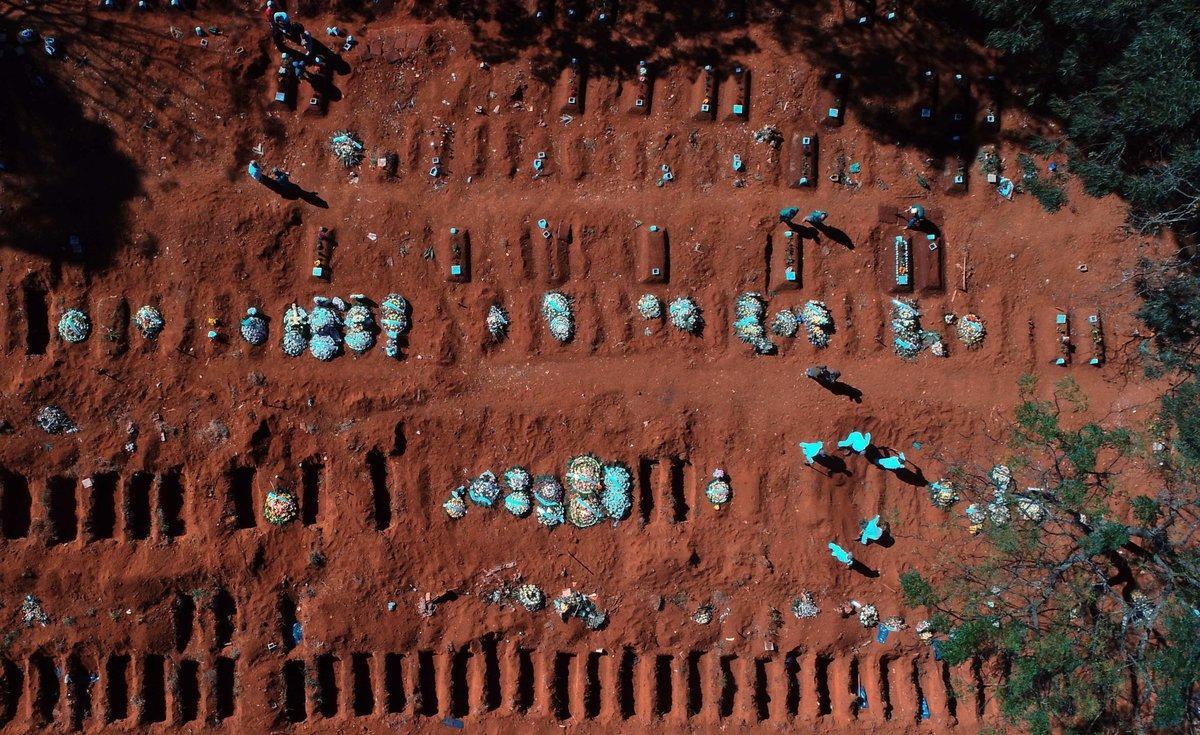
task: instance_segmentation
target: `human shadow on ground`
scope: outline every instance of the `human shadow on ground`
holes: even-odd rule
[[[838,474],[848,477],[852,476],[853,472],[849,469],[846,462],[840,457],[823,453],[814,458],[814,463],[820,466],[828,471],[830,476]]]
[[[880,577],[880,572],[869,567],[859,560],[855,559],[849,568],[854,571],[868,578],[876,578]]]
[[[271,178],[264,176],[260,183],[286,200],[302,200],[314,206],[321,208],[328,208],[329,204],[314,191],[308,191],[291,181],[280,182]]]

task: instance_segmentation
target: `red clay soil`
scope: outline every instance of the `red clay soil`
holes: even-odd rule
[[[561,117],[565,83],[543,84],[530,64],[548,51],[534,43],[488,65],[475,53],[492,26],[391,8],[368,20],[306,9],[299,18],[318,33],[337,23],[359,39],[325,116],[273,106],[275,55],[261,11],[115,11],[54,3],[7,10],[4,214],[1,416],[2,526],[3,731],[443,732],[667,731],[974,732],[996,713],[993,664],[948,672],[912,632],[922,612],[903,608],[897,576],[968,548],[961,505],[948,515],[932,506],[922,482],[939,478],[945,458],[996,457],[1021,374],[1076,379],[1091,401],[1088,415],[1133,425],[1153,411],[1152,391],[1140,382],[1128,268],[1162,244],[1124,235],[1120,201],[1090,199],[1070,183],[1068,208],[1049,215],[1027,194],[1005,202],[969,160],[967,193],[948,195],[946,165],[866,124],[851,98],[844,128],[821,126],[829,101],[819,64],[763,23],[720,35],[747,39],[735,60],[752,71],[748,122],[725,119],[732,56],[721,59],[716,121],[695,121],[697,68],[672,57],[656,68],[649,115],[630,115],[634,69],[587,74],[582,113]],[[477,506],[454,522],[441,509],[452,488],[487,469],[561,473],[567,458],[588,451],[635,471],[634,516],[618,525],[554,529]],[[978,313],[988,328],[982,347],[904,361],[893,352],[890,326],[895,223],[876,215],[922,202],[942,231],[944,292],[915,293],[927,327],[942,329],[942,313]],[[767,288],[768,241],[780,248],[779,208],[823,209],[850,245],[824,234],[802,242],[800,288],[769,296],[768,314],[818,298],[830,306],[838,328],[826,350],[780,337],[778,355],[756,356],[730,330],[735,295]],[[281,353],[281,317],[289,303],[360,292],[378,301],[395,291],[412,301],[413,326],[401,358],[344,355],[328,363]],[[845,475],[805,467],[796,442],[837,439],[853,428],[872,432],[876,444],[904,452],[916,471],[903,478],[850,456]],[[600,632],[484,597],[517,577],[554,594],[568,587],[593,595],[610,620]],[[566,346],[553,341],[538,310],[552,267],[536,221],[571,228],[567,258],[552,268],[575,304],[577,335]],[[640,317],[633,306],[644,292],[697,300],[706,324],[697,337]],[[668,231],[669,282],[647,286],[636,282],[638,237],[651,223]],[[397,152],[395,179],[366,164],[348,171],[328,151],[331,134],[357,131],[370,157]],[[786,186],[794,133],[819,132],[818,185],[805,191]],[[836,609],[852,598],[909,623],[885,643]],[[286,169],[310,197],[287,200],[245,175],[250,158]],[[281,529],[260,515],[266,492],[279,485],[301,494],[301,519]],[[450,226],[470,233],[470,281],[449,282],[445,246]],[[1000,152],[1015,179],[1015,141],[1036,126],[1015,108],[1005,112]],[[251,305],[271,318],[269,343],[253,349],[237,336],[238,321]],[[803,374],[815,362],[839,368],[862,402],[824,390]],[[70,346],[53,329],[70,306],[91,314],[93,336]],[[331,284],[310,278],[316,230],[335,232]],[[14,32],[26,25],[59,37],[63,57],[48,60],[37,42],[17,57]],[[151,342],[130,329],[125,311],[158,305],[167,327]],[[879,513],[891,524],[894,546],[858,546],[858,522]],[[33,420],[47,402],[64,408],[80,431],[50,437]],[[716,467],[732,476],[733,501],[719,511],[704,501],[703,486]],[[1057,311],[1069,313],[1077,351],[1068,367],[1055,366]],[[494,302],[512,315],[509,339],[490,345],[483,320]],[[1086,316],[1102,314],[1108,360],[1093,368]],[[855,41],[892,28],[853,29],[828,14],[820,35]],[[828,555],[829,540],[850,548],[870,573],[845,569]],[[789,609],[801,591],[812,590],[822,614],[800,621]],[[23,596],[40,600],[49,624],[23,623]],[[752,136],[766,124],[783,134],[779,151]],[[426,594],[440,600],[430,617],[417,612]],[[219,27],[203,48],[192,27]],[[707,626],[691,620],[704,604],[715,613]],[[657,187],[665,163],[675,179]],[[922,696],[932,717],[918,724]],[[291,641],[293,613],[304,639]]]

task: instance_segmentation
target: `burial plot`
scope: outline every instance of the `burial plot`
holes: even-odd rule
[[[734,69],[731,77],[733,86],[732,97],[729,103],[729,109],[726,120],[736,122],[745,122],[748,118],[750,71],[739,64]]]
[[[644,284],[655,284],[666,283],[669,278],[669,248],[666,230],[656,225],[651,225],[639,231],[637,240],[638,244],[636,271],[638,282]]]
[[[713,121],[715,117],[715,107],[717,100],[717,82],[715,70],[711,65],[706,65],[696,83],[696,87],[693,119],[700,121]]]
[[[443,255],[442,261],[445,265],[447,281],[462,283],[470,281],[470,249],[469,236],[467,230],[457,227],[450,227],[442,245]]]
[[[788,168],[789,185],[793,188],[808,188],[815,187],[817,183],[818,137],[814,134],[806,134],[797,132],[793,134],[789,151]]]

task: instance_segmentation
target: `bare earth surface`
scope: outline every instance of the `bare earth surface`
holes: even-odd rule
[[[889,134],[852,93],[844,128],[821,125],[831,98],[821,57],[766,23],[703,36],[734,52],[707,60],[699,34],[656,49],[650,114],[631,115],[638,48],[588,69],[581,112],[562,117],[567,82],[554,47],[532,43],[480,66],[496,26],[392,7],[368,19],[307,8],[298,15],[321,41],[335,23],[357,37],[326,115],[297,110],[271,104],[277,58],[261,10],[103,11],[69,2],[6,8],[0,285],[2,526],[0,719],[4,731],[444,732],[650,731],[973,732],[995,715],[990,664],[949,672],[912,633],[920,612],[903,609],[898,574],[970,548],[960,505],[950,515],[931,506],[924,483],[939,478],[946,458],[996,456],[1020,374],[1076,379],[1091,399],[1087,416],[1135,423],[1154,407],[1138,377],[1128,267],[1160,244],[1124,235],[1121,203],[1069,189],[1071,206],[1050,216],[1028,195],[1004,202],[969,158],[967,192],[946,194],[953,165]],[[636,477],[632,518],[580,531],[473,506],[455,522],[440,507],[452,489],[487,469],[561,473],[568,458],[585,452],[630,465]],[[901,220],[879,217],[920,201],[943,232],[943,289],[915,293],[926,328],[943,329],[942,314],[976,313],[988,327],[982,348],[967,351],[948,328],[950,356],[903,360],[892,351],[893,240]],[[376,349],[327,362],[283,356],[281,318],[289,303],[360,292],[378,302],[391,291],[411,301],[414,325],[398,360]],[[768,314],[818,298],[830,307],[838,327],[827,350],[780,337],[778,355],[757,356],[731,333],[733,299],[744,290],[768,296]],[[484,597],[518,576],[553,595],[568,587],[594,596],[610,621],[601,631]],[[848,456],[844,474],[804,466],[797,441],[836,440],[855,428],[908,457],[911,471],[897,476]],[[783,246],[779,207],[829,210],[830,231],[802,241],[799,289],[770,293],[771,250]],[[645,292],[697,301],[706,325],[695,337],[638,315],[633,305]],[[855,30],[832,13],[810,21],[848,52],[874,34],[920,37],[920,21]],[[639,285],[636,254],[650,224],[667,230],[669,282]],[[787,187],[794,134],[819,134],[818,184],[804,191]],[[573,298],[578,333],[568,345],[553,341],[538,308],[552,287]],[[908,622],[885,643],[837,608],[851,598]],[[287,170],[306,195],[288,200],[245,176],[251,157]],[[276,529],[260,513],[266,493],[278,485],[301,495],[301,519]],[[329,154],[329,136],[347,128],[363,137],[369,161],[350,172]],[[1000,151],[1014,179],[1016,138],[1037,129],[1016,108],[1004,111]],[[717,120],[695,121],[701,64],[718,64]],[[449,227],[469,233],[470,281],[448,281]],[[54,330],[65,308],[84,308],[94,324],[88,341],[70,346]],[[734,61],[751,70],[748,121],[728,120]],[[862,402],[824,390],[803,373],[816,362],[839,368]],[[331,284],[309,277],[317,230],[335,232]],[[166,330],[148,342],[121,315],[149,303],[162,309]],[[252,305],[270,318],[269,343],[252,348],[238,336],[238,321]],[[858,546],[858,521],[880,513],[891,524],[894,546]],[[50,437],[33,420],[47,402],[65,409],[80,431]],[[59,38],[63,56],[49,60],[36,42],[16,55],[15,30],[28,26]],[[730,474],[734,500],[716,510],[702,492],[714,468]],[[1068,366],[1056,367],[1058,311],[1068,312],[1077,350]],[[512,315],[509,338],[491,343],[483,319],[494,302]],[[1088,315],[1102,315],[1107,362],[1092,368]],[[822,614],[800,621],[789,609],[802,590],[812,590]],[[893,56],[877,73],[916,78],[919,62]],[[831,539],[853,550],[863,567],[850,571],[829,557]],[[571,237],[555,261],[536,221]],[[40,600],[49,622],[23,622],[24,595]],[[388,150],[399,155],[394,179],[369,164]],[[783,134],[779,150],[753,140],[764,124]],[[888,99],[871,108],[907,115],[913,99]],[[955,59],[938,59],[946,102]],[[202,49],[192,26],[220,27]],[[426,594],[439,600],[431,617],[417,613]],[[691,621],[701,606],[712,605],[711,624]],[[665,163],[675,179],[657,187]]]

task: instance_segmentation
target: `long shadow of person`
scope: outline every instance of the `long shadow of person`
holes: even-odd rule
[[[328,208],[328,203],[324,200],[314,191],[308,191],[289,180],[280,181],[264,176],[261,182],[284,199],[291,200],[299,199],[319,208]]]
[[[852,251],[855,247],[853,241],[846,232],[840,229],[824,223],[813,223],[815,230],[837,243]]]
[[[929,484],[921,469],[914,466],[913,468],[905,467],[900,469],[895,472],[897,478],[906,483],[918,487],[923,487]]]
[[[867,566],[859,560],[855,559],[849,568],[868,578],[879,578],[881,573]]]
[[[307,55],[307,60],[311,63],[315,63],[315,58],[319,57],[323,59],[331,72],[341,75],[349,74],[350,68],[349,64],[342,58],[340,54],[315,38],[313,38],[310,51]]]
[[[324,95],[328,103],[343,100],[343,94],[339,88],[333,83],[333,75],[328,72],[321,72],[319,71],[308,75],[308,79],[314,90]]]
[[[801,224],[793,221],[787,221],[786,223],[791,231],[797,233],[802,239],[819,240],[819,231],[814,227],[806,223]]]
[[[814,462],[827,470],[831,476],[835,474],[840,474],[849,477],[853,474],[848,468],[846,462],[840,457],[823,453],[814,458]]]
[[[862,403],[862,391],[842,381],[837,381],[827,384],[828,390],[835,395],[844,396],[856,403]]]

